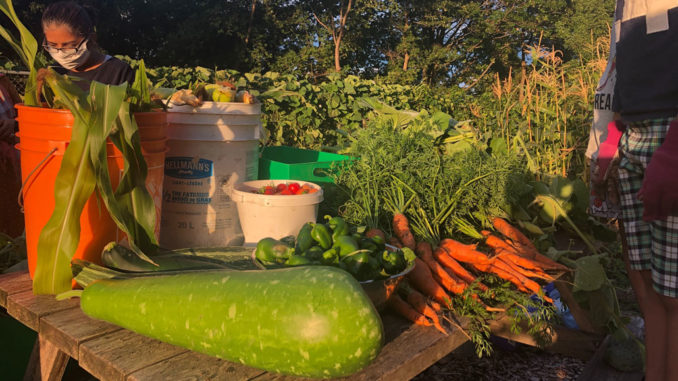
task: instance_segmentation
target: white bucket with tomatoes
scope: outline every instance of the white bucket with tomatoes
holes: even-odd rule
[[[235,185],[232,192],[232,199],[236,203],[240,223],[245,239],[245,245],[255,245],[260,240],[267,237],[278,239],[292,235],[296,236],[303,225],[307,222],[315,222],[317,218],[318,207],[323,200],[323,189],[318,185],[313,183],[295,180],[257,180],[240,183]]]

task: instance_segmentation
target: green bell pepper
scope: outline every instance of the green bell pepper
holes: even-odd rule
[[[337,237],[350,234],[350,227],[343,218],[337,216],[333,217],[327,215],[324,217],[328,220],[327,224],[332,231],[332,237],[335,241]]]
[[[294,254],[289,257],[289,258],[285,263],[286,265],[293,266],[307,265],[311,263],[311,260],[303,256]]]
[[[363,249],[368,250],[371,252],[376,252],[381,249],[380,248],[378,244],[373,240],[370,238],[365,237],[360,239],[359,243],[360,249]]]
[[[351,236],[343,235],[345,236],[339,236],[334,242],[332,246],[339,249],[339,254],[340,258],[342,258],[349,254],[354,252],[361,249],[360,248],[356,240]]]
[[[346,264],[346,270],[360,281],[375,279],[379,274],[380,267],[378,261],[366,252],[360,252],[353,255],[346,257],[342,262]]]
[[[338,248],[333,247],[323,252],[320,260],[322,264],[329,265],[335,265],[339,263],[339,257]]]
[[[302,227],[299,232],[297,236],[295,248],[296,253],[304,253],[312,247],[314,242],[311,236],[311,232],[313,228],[313,224],[307,221]]]
[[[407,266],[407,261],[403,252],[400,250],[393,252],[387,250],[383,250],[379,258],[381,265],[386,273],[390,275],[394,275],[399,273],[403,271]]]
[[[267,237],[268,238],[261,239],[257,244],[255,251],[255,257],[265,264],[284,263],[294,252],[294,248],[289,247],[284,243],[275,239]]]
[[[323,249],[328,250],[332,245],[332,238],[329,230],[326,225],[319,223],[315,223],[311,231],[311,235],[312,239],[316,241]]]
[[[307,250],[299,254],[309,259],[314,261],[322,259],[324,251],[326,251],[319,246],[316,245],[312,246]]]

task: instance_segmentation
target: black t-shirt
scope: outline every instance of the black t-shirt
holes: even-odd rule
[[[79,72],[71,71],[67,70],[62,67],[56,67],[54,68],[58,73],[85,79],[85,81],[78,81],[76,82],[84,91],[89,91],[91,81],[96,81],[104,84],[115,85],[119,85],[125,82],[131,85],[133,83],[135,75],[134,70],[126,63],[114,57],[107,56],[107,59],[98,67],[92,70]]]

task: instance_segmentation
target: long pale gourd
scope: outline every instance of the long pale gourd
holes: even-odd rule
[[[315,266],[267,270],[238,271],[220,270],[126,279],[107,279],[98,281],[86,287],[81,296],[81,308],[89,316],[116,324],[144,335],[200,352],[265,370],[286,374],[311,377],[338,377],[350,375],[368,365],[378,354],[382,346],[383,330],[379,315],[357,281],[345,271],[332,267]]]

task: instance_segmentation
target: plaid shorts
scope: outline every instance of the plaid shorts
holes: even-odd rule
[[[642,220],[643,208],[643,203],[637,199],[637,194],[641,187],[645,170],[654,152],[663,142],[670,122],[673,118],[662,118],[628,123],[619,145],[621,160],[619,168],[620,200],[622,207],[622,217],[628,244],[628,253],[631,268],[635,270],[651,270],[654,288],[658,293],[671,297],[678,297],[678,216],[669,216],[666,220],[647,222]]]

